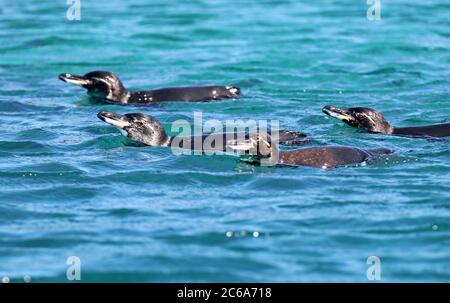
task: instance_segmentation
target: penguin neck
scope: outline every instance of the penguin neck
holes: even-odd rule
[[[396,133],[398,129],[393,127],[390,124],[389,127],[384,131],[382,132],[385,134],[390,134],[388,135],[396,134]]]
[[[124,88],[119,91],[111,91],[106,97],[106,99],[111,101],[120,103],[125,104],[127,104],[128,103],[131,96],[131,93],[127,90]]]
[[[388,123],[387,122],[383,125],[380,125],[377,127],[373,129],[371,129],[364,127],[359,127],[362,129],[369,132],[373,133],[377,133],[386,134],[390,135],[395,133],[397,129],[393,127]]]
[[[172,137],[167,135],[165,132],[160,133],[157,135],[151,135],[153,136],[146,135],[141,132],[131,132],[133,133],[128,132],[127,135],[130,138],[143,144],[147,146],[160,147],[165,147],[170,146],[170,145],[172,141]]]
[[[380,122],[379,120],[379,130],[377,130],[377,132],[390,135],[395,133],[395,129],[383,116]]]
[[[271,148],[270,156],[268,157],[262,157],[260,161],[264,161],[266,164],[275,165],[281,162],[283,155],[284,152],[279,150],[277,146],[276,145],[272,145]]]
[[[162,142],[160,146],[166,147],[171,146],[173,139],[173,137],[171,136],[166,136],[166,139]]]

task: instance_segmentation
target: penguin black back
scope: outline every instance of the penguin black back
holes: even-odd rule
[[[113,73],[106,71],[93,71],[81,76],[73,74],[65,73],[59,75],[59,79],[65,82],[73,84],[87,89],[89,93],[103,98],[112,103],[129,104],[150,104],[160,102],[176,101],[185,102],[200,102],[224,99],[239,98],[241,94],[240,88],[232,86],[213,86],[191,87],[181,87],[163,88],[154,90],[136,91],[128,91],[117,76]]]
[[[450,123],[423,126],[398,128],[391,126],[389,122],[384,118],[382,114],[374,109],[363,107],[355,107],[347,109],[343,109],[332,106],[325,106],[322,111],[328,115],[340,120],[350,126],[374,133],[380,133],[394,135],[416,137],[445,137],[450,136]]]

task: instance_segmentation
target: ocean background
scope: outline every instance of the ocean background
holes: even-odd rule
[[[374,107],[396,127],[450,122],[450,5],[448,1],[382,1],[381,21],[368,21],[366,1],[269,0],[115,1],[81,1],[81,21],[66,19],[67,1],[0,0],[0,277],[8,276],[11,282],[22,282],[25,275],[33,282],[66,281],[67,257],[76,255],[81,261],[81,281],[162,282],[256,282],[367,282],[368,256],[381,258],[381,282],[415,281],[450,281],[450,140],[413,139],[363,133],[321,113],[323,105]],[[318,144],[395,149],[397,154],[368,165],[333,169],[256,167],[240,162],[236,156],[174,156],[168,148],[132,147],[118,131],[95,117],[99,110],[153,114],[169,131],[171,122],[181,118],[192,122],[194,112],[203,112],[203,119],[277,119],[281,128],[305,131]],[[170,103],[147,107],[109,105],[90,100],[83,89],[61,82],[56,76],[64,72],[83,74],[93,70],[109,70],[118,74],[128,89],[214,84],[241,86],[244,95],[241,99],[207,103]]]

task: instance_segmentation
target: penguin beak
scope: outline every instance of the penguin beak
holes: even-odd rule
[[[234,150],[239,151],[250,151],[251,149],[255,149],[258,147],[258,142],[260,143],[259,144],[265,144],[269,149],[272,145],[267,141],[261,138],[260,137],[258,141],[252,138],[243,140],[236,139],[230,140],[227,142],[227,146]]]
[[[97,117],[104,122],[116,127],[120,129],[130,126],[130,124],[127,119],[125,115],[121,115],[112,112],[102,111],[98,113]]]
[[[346,123],[348,123],[351,121],[355,120],[354,118],[348,110],[341,109],[333,106],[326,106],[321,110],[327,115],[336,118]]]
[[[254,139],[240,140],[232,139],[234,140],[231,140],[227,141],[227,146],[233,150],[240,151],[248,151],[256,147],[256,142]]]
[[[84,76],[76,75],[67,73],[63,73],[58,76],[59,79],[65,82],[75,85],[83,87],[90,85],[92,85],[92,80],[89,79]]]

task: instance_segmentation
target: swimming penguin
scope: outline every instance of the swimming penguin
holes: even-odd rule
[[[239,133],[232,134],[228,133],[214,134],[208,134],[203,136],[177,137],[168,136],[160,122],[153,117],[142,113],[130,113],[122,115],[112,112],[102,111],[96,116],[101,120],[109,124],[118,128],[126,136],[145,145],[150,146],[174,147],[179,148],[205,151],[206,140],[208,140],[211,151],[227,151],[226,141],[232,138],[240,138]],[[303,133],[294,131],[279,131],[279,140],[280,144],[293,146],[302,145],[308,142],[307,136]],[[243,138],[249,138],[248,133],[244,134],[241,133]]]
[[[450,136],[450,123],[440,124],[425,126],[395,128],[389,124],[382,114],[375,110],[370,108],[361,107],[357,107],[346,109],[342,109],[332,106],[325,106],[322,111],[328,115],[338,119],[350,126],[368,131],[374,133],[380,133],[392,135],[416,137],[445,137]]]
[[[249,139],[241,140],[231,140],[227,142],[228,146],[235,150],[243,152],[249,152],[255,157],[247,158],[241,158],[243,161],[255,164],[260,164],[263,158],[268,165],[289,166],[303,166],[323,168],[334,168],[339,166],[362,163],[376,156],[390,154],[394,151],[387,149],[380,149],[370,150],[341,146],[336,146],[314,147],[283,151],[279,150],[276,144],[272,144],[271,139],[269,134],[263,132],[259,132],[251,135]]]
[[[82,76],[66,73],[60,74],[59,79],[65,82],[73,84],[87,89],[89,93],[103,98],[112,103],[129,104],[150,104],[159,102],[176,101],[184,101],[188,102],[217,100],[221,99],[240,98],[240,88],[232,86],[215,86],[193,87],[183,87],[163,88],[154,90],[142,91],[128,91],[123,85],[119,78],[113,73],[105,71],[92,71]]]

